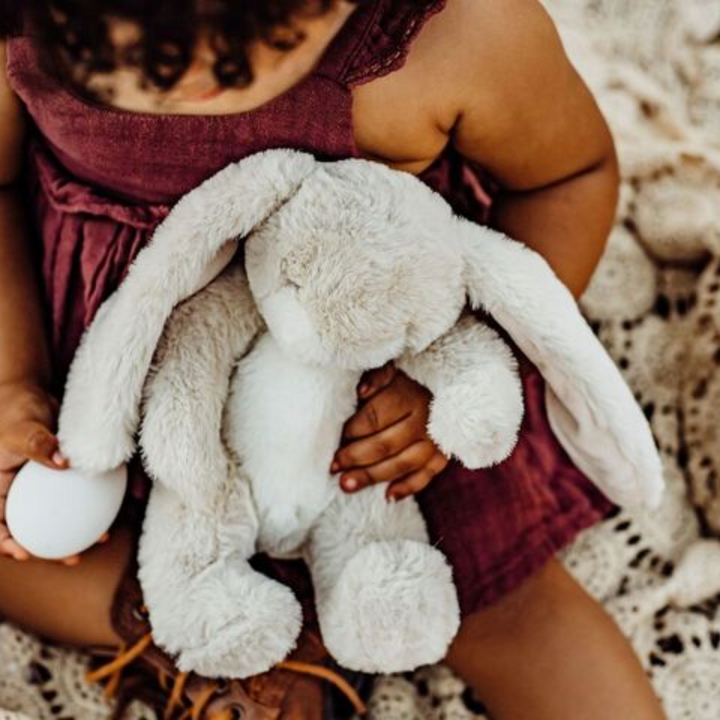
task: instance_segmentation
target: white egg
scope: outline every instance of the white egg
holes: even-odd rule
[[[74,469],[54,470],[34,462],[28,462],[17,474],[11,485],[6,502],[6,523],[13,538],[31,554],[43,559],[59,559],[82,552],[94,544],[111,526],[120,509],[127,484],[127,469],[124,465],[110,472],[93,474],[80,472]]]

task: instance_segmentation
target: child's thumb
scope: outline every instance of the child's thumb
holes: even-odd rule
[[[12,453],[26,459],[34,461],[54,469],[62,469],[68,467],[68,460],[64,458],[59,450],[59,443],[57,437],[45,426],[39,422],[31,420],[27,420],[19,423],[11,429],[4,439],[4,445]]]
[[[392,382],[397,374],[397,369],[393,363],[389,363],[379,368],[366,372],[358,388],[358,395],[361,400],[368,400],[385,388]]]

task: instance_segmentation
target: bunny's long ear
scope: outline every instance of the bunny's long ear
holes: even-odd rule
[[[468,295],[474,308],[488,311],[510,335],[516,344],[539,369],[547,382],[547,412],[553,431],[577,466],[615,503],[626,506],[656,506],[660,501],[663,485],[661,464],[648,423],[616,367],[583,318],[572,296],[541,256],[528,248],[495,232],[461,220],[461,243],[466,258]]]
[[[174,307],[209,282],[231,259],[239,240],[248,234],[294,194],[316,165],[312,156],[288,150],[276,150],[258,154],[227,167],[182,198],[159,227],[147,247],[141,251],[120,288],[103,305],[84,337],[70,371],[59,422],[59,436],[62,449],[74,466],[90,471],[102,471],[116,467],[134,454],[143,386],[163,328]]]

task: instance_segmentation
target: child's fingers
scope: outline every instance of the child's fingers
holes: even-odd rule
[[[362,405],[356,413],[349,419],[344,428],[343,435],[344,440],[359,439],[374,434],[411,415],[416,416],[418,420],[425,424],[431,397],[427,390],[398,370],[389,384],[380,390]]]
[[[16,560],[23,561],[30,559],[30,554],[15,541],[11,537],[7,528],[4,524],[0,524],[0,555],[8,556]]]
[[[8,529],[4,521],[7,492],[10,483],[11,477],[8,480],[9,473],[1,473],[0,479],[0,556],[4,555],[19,560],[26,560],[30,557],[29,553],[16,542],[12,538]]]
[[[424,428],[418,429],[417,424],[410,418],[405,418],[378,433],[351,443],[338,450],[331,466],[331,472],[335,473],[347,469],[372,465],[397,454],[414,443],[425,438]]]
[[[68,462],[59,451],[59,443],[57,437],[38,421],[23,421],[12,427],[4,436],[2,442],[5,450],[14,455],[34,461],[55,469],[62,469],[68,467]]]
[[[22,561],[30,559],[32,555],[14,540],[4,522],[8,490],[14,478],[15,471],[0,471],[0,555],[4,555]],[[79,556],[72,556],[61,561],[68,565],[76,565],[80,560]]]
[[[31,559],[32,555],[14,540],[10,535],[6,526],[3,523],[0,527],[0,555],[5,555],[19,561],[25,561]],[[64,558],[58,562],[68,566],[75,566],[79,564],[81,560],[80,555],[75,555]]]
[[[427,466],[401,480],[396,481],[390,484],[386,493],[387,499],[391,501],[400,501],[419,492],[429,484],[436,475]]]
[[[388,363],[380,368],[369,371],[365,373],[358,387],[358,397],[363,400],[368,400],[390,384],[394,379],[397,374],[397,369],[393,363]]]
[[[7,497],[8,492],[16,471],[14,469],[9,471],[0,471],[0,495],[3,499]],[[0,516],[1,520],[4,516],[4,512]]]
[[[0,446],[0,473],[8,476],[11,481],[17,471],[28,459],[11,451],[4,447]]]
[[[418,493],[428,486],[433,479],[444,470],[449,461],[441,453],[437,452],[424,467],[402,479],[392,482],[389,486],[386,495],[389,500],[399,501]]]
[[[379,392],[361,407],[346,423],[343,434],[345,440],[361,439],[375,434],[408,417],[413,411],[413,407],[399,400],[392,385]]]
[[[427,439],[416,443],[398,454],[374,465],[364,468],[354,468],[343,474],[340,479],[342,489],[347,492],[356,492],[370,485],[382,482],[388,482],[402,478],[415,472],[426,465],[429,460],[437,452],[434,444]]]

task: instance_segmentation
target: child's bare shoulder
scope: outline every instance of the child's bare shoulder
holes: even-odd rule
[[[396,154],[413,156],[412,147],[417,148],[420,155],[432,154],[433,149],[441,148],[465,120],[471,119],[473,127],[480,128],[490,142],[506,135],[513,124],[513,116],[542,113],[543,96],[555,101],[572,88],[574,72],[565,54],[554,24],[538,0],[448,0],[445,8],[425,25],[412,47],[405,66],[398,71],[356,90],[356,119],[360,146],[365,140],[376,152],[388,139]],[[392,130],[402,126],[402,133]]]
[[[567,63],[554,23],[538,0],[448,0],[445,8],[433,22],[428,23],[418,40],[414,61],[431,64],[447,83],[460,104],[466,104],[471,96],[483,95],[490,97],[503,92],[516,92],[540,77],[547,79],[548,74]]]

